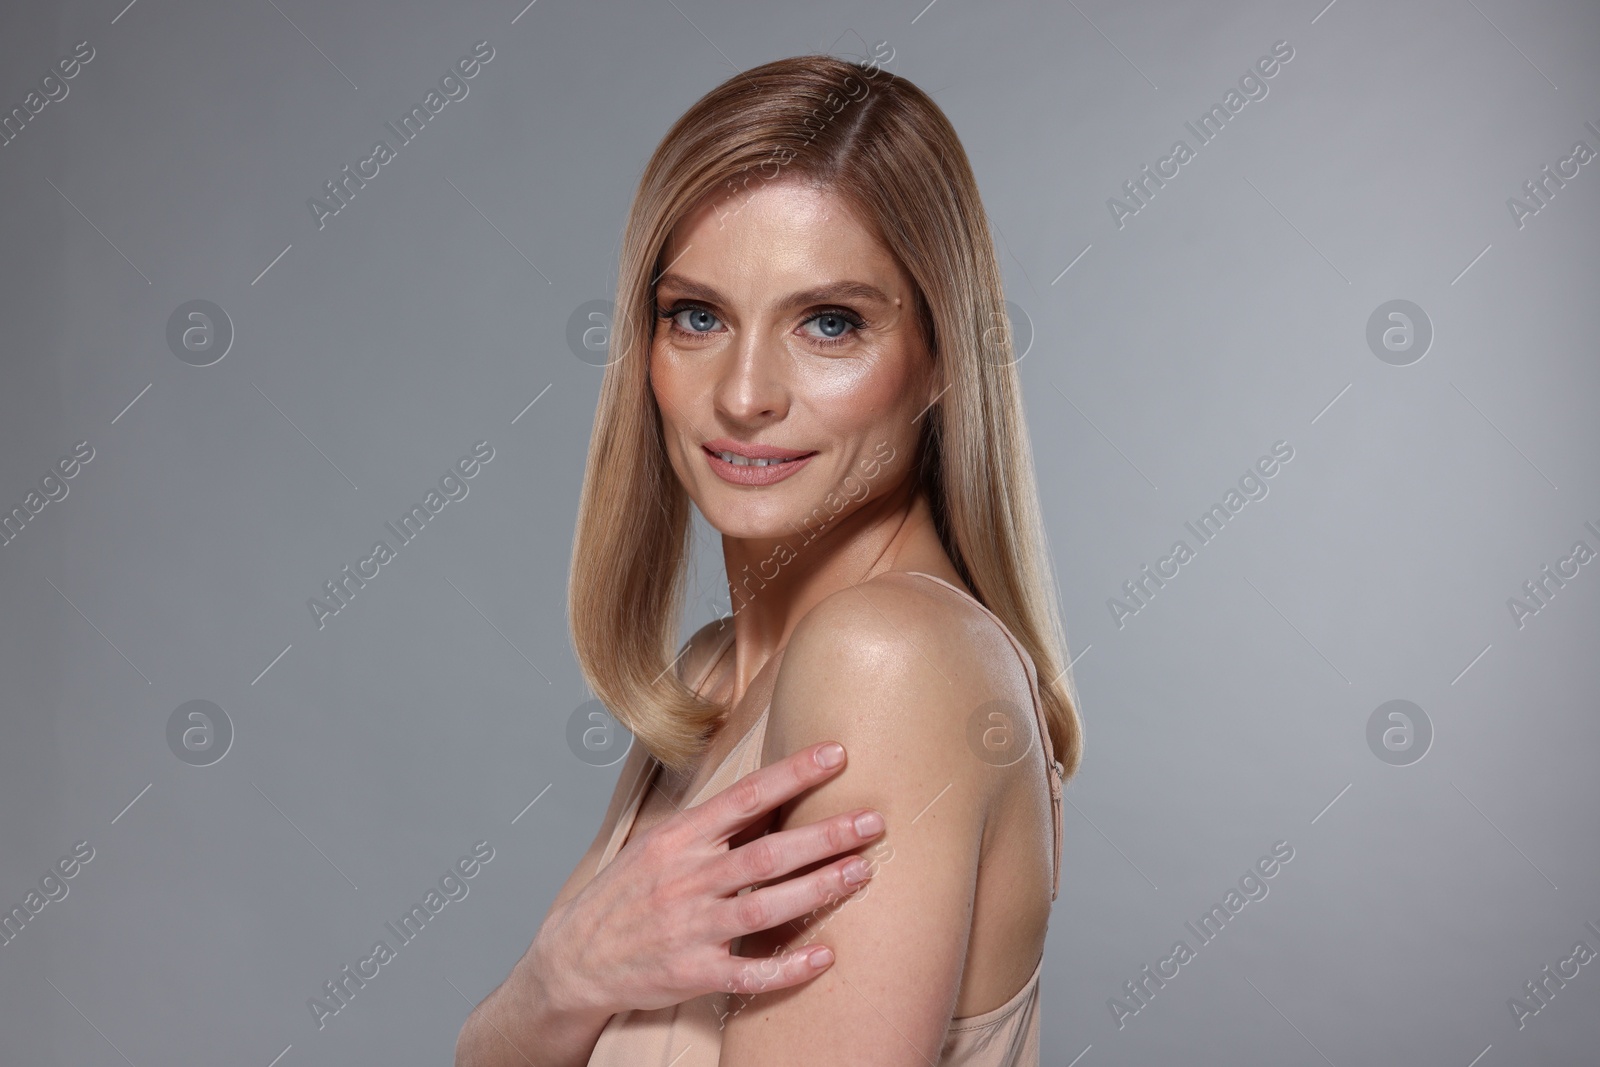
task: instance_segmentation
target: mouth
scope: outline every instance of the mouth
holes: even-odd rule
[[[702,443],[702,449],[729,463],[743,465],[765,465],[796,460],[816,454],[814,450],[789,449],[771,445],[738,442],[728,438],[719,438]]]
[[[706,449],[708,453],[721,459],[725,462],[739,466],[767,467],[792,462],[801,458],[805,458],[815,453],[807,453],[797,456],[785,458],[774,458],[752,457],[735,452]]]
[[[724,438],[704,443],[702,449],[713,471],[727,482],[743,485],[768,485],[788,477],[803,467],[816,452],[736,442]]]

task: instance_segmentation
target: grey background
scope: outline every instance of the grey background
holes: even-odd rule
[[[1519,229],[1506,201],[1600,126],[1595,5],[1494,0],[1422,4],[845,4],[277,3],[8,3],[0,14],[0,107],[12,109],[80,39],[96,56],[0,155],[0,509],[10,510],[81,439],[95,456],[0,554],[0,907],[10,909],[81,839],[95,856],[0,954],[0,1059],[9,1064],[445,1063],[465,1012],[507,973],[595,829],[617,769],[586,766],[565,744],[568,715],[589,697],[570,651],[563,606],[573,518],[600,373],[568,349],[569,315],[611,294],[621,225],[640,168],[673,118],[734,70],[797,52],[895,50],[887,66],[933,93],[963,138],[998,233],[1008,295],[1034,340],[1020,367],[1087,731],[1086,764],[1067,792],[1066,854],[1043,975],[1045,1064],[1592,1064],[1600,1034],[1600,963],[1587,966],[1519,1031],[1507,1002],[1600,922],[1600,862],[1595,849],[1599,563],[1589,563],[1519,628],[1506,601],[1599,525],[1595,269],[1600,163],[1590,163]],[[319,1032],[306,1004],[480,839],[496,850],[470,886]],[[496,51],[470,86],[320,231],[306,204],[481,39]],[[496,458],[320,631],[305,605],[481,439]],[[1280,439],[1295,458],[1125,626],[1106,605]],[[1267,88],[1121,229],[1106,205],[1282,39],[1295,49]],[[237,334],[221,362],[195,368],[167,348],[167,318],[193,298],[220,304]],[[199,698],[222,706],[236,735],[220,763],[188,766],[166,744],[173,709]],[[1368,716],[1392,698],[1416,702],[1435,731],[1421,762],[1388,766],[1366,744]],[[1389,299],[1414,300],[1436,332],[1423,359],[1393,367],[1367,346],[1367,319]],[[1208,946],[1185,931],[1277,840],[1295,856]],[[1197,956],[1119,1029],[1106,1002],[1181,937]],[[716,611],[717,545],[704,539],[686,631]]]

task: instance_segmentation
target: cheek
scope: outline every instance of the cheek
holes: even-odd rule
[[[664,346],[652,345],[649,357],[649,384],[662,424],[667,457],[681,475],[680,437],[693,428],[689,421],[695,418],[697,399],[694,394],[698,386],[693,373]]]
[[[649,378],[650,386],[664,419],[670,423],[676,421],[675,408],[681,409],[688,399],[684,391],[690,384],[679,361],[674,358],[669,348],[655,342],[651,347],[649,355]]]
[[[836,432],[847,433],[878,430],[883,437],[904,425],[924,405],[919,401],[907,413],[907,408],[920,394],[917,378],[898,354],[885,354],[883,358],[869,362],[842,363],[829,368],[830,373],[816,375],[806,389],[818,421]]]

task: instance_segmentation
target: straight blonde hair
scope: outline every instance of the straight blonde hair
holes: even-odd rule
[[[737,212],[742,193],[774,179],[803,180],[843,197],[915,281],[918,321],[947,389],[925,416],[917,470],[947,554],[973,594],[1008,626],[1032,658],[1055,757],[1070,778],[1081,762],[1082,729],[1039,504],[1001,278],[988,224],[966,153],[946,116],[922,90],[872,61],[850,62],[823,54],[776,60],[731,77],[701,98],[673,124],[643,171],[624,230],[613,325],[579,503],[568,592],[569,621],[579,663],[596,697],[665,765],[682,774],[702,750],[726,709],[696,696],[675,673],[691,526],[690,501],[669,463],[648,375],[654,320],[654,284],[667,238],[678,221],[720,192],[723,220]]]

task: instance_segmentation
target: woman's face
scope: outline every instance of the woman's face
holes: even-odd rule
[[[783,539],[837,518],[900,484],[909,475],[925,412],[939,392],[930,355],[917,331],[913,282],[837,194],[788,179],[752,188],[734,200],[711,198],[674,228],[660,261],[667,267],[657,282],[649,371],[670,461],[685,490],[714,528],[734,538]],[[774,465],[746,465],[745,457],[784,458]]]

